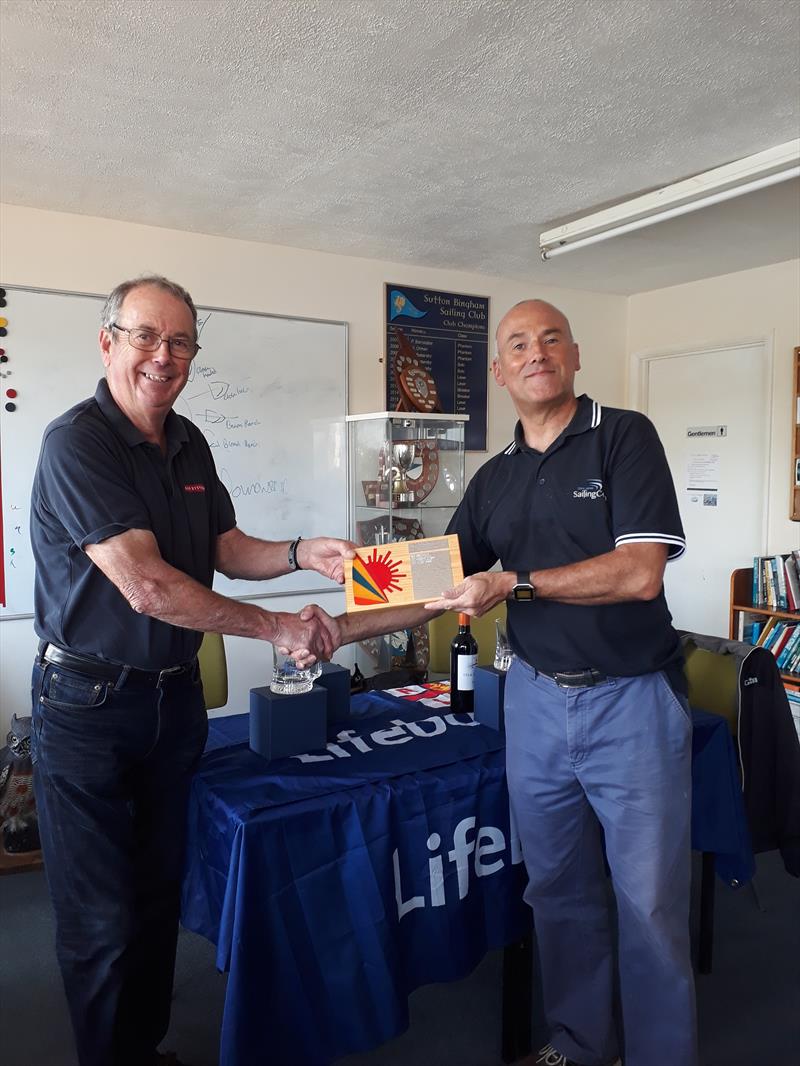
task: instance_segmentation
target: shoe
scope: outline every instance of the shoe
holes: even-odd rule
[[[576,1063],[572,1060],[567,1059],[566,1056],[549,1044],[539,1050],[534,1060],[534,1066],[581,1066],[581,1064]],[[621,1066],[621,1061],[618,1057],[613,1062],[608,1064],[608,1066]]]

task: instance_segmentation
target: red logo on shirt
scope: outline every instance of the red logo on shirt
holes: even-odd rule
[[[192,484],[184,484],[184,491],[188,493],[202,493],[206,492],[205,487],[202,483],[196,483]]]

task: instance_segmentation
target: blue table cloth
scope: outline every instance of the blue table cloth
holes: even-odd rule
[[[465,977],[487,951],[517,940],[530,930],[530,912],[521,900],[525,879],[505,785],[503,737],[466,716],[371,692],[353,699],[353,725],[336,727],[326,750],[267,763],[249,750],[247,715],[214,720],[191,798],[182,922],[217,945],[217,967],[229,972],[220,1048],[220,1066],[324,1066],[339,1056],[378,1045],[401,1032],[408,1024],[407,995],[422,984]],[[695,713],[693,847],[716,853],[717,871],[729,881],[745,882],[753,873],[731,739],[723,718]]]

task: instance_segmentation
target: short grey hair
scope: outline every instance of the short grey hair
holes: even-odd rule
[[[197,341],[197,310],[189,292],[180,285],[160,275],[152,274],[145,274],[118,284],[108,296],[101,311],[101,324],[103,329],[110,330],[119,315],[122,304],[129,293],[139,287],[152,286],[168,293],[185,303],[191,312],[194,324],[194,340]]]

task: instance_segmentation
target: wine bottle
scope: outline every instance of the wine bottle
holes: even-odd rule
[[[472,712],[474,707],[474,670],[477,659],[478,645],[470,630],[470,620],[468,614],[459,614],[459,631],[451,643],[450,670],[450,702],[451,710],[457,712]]]

